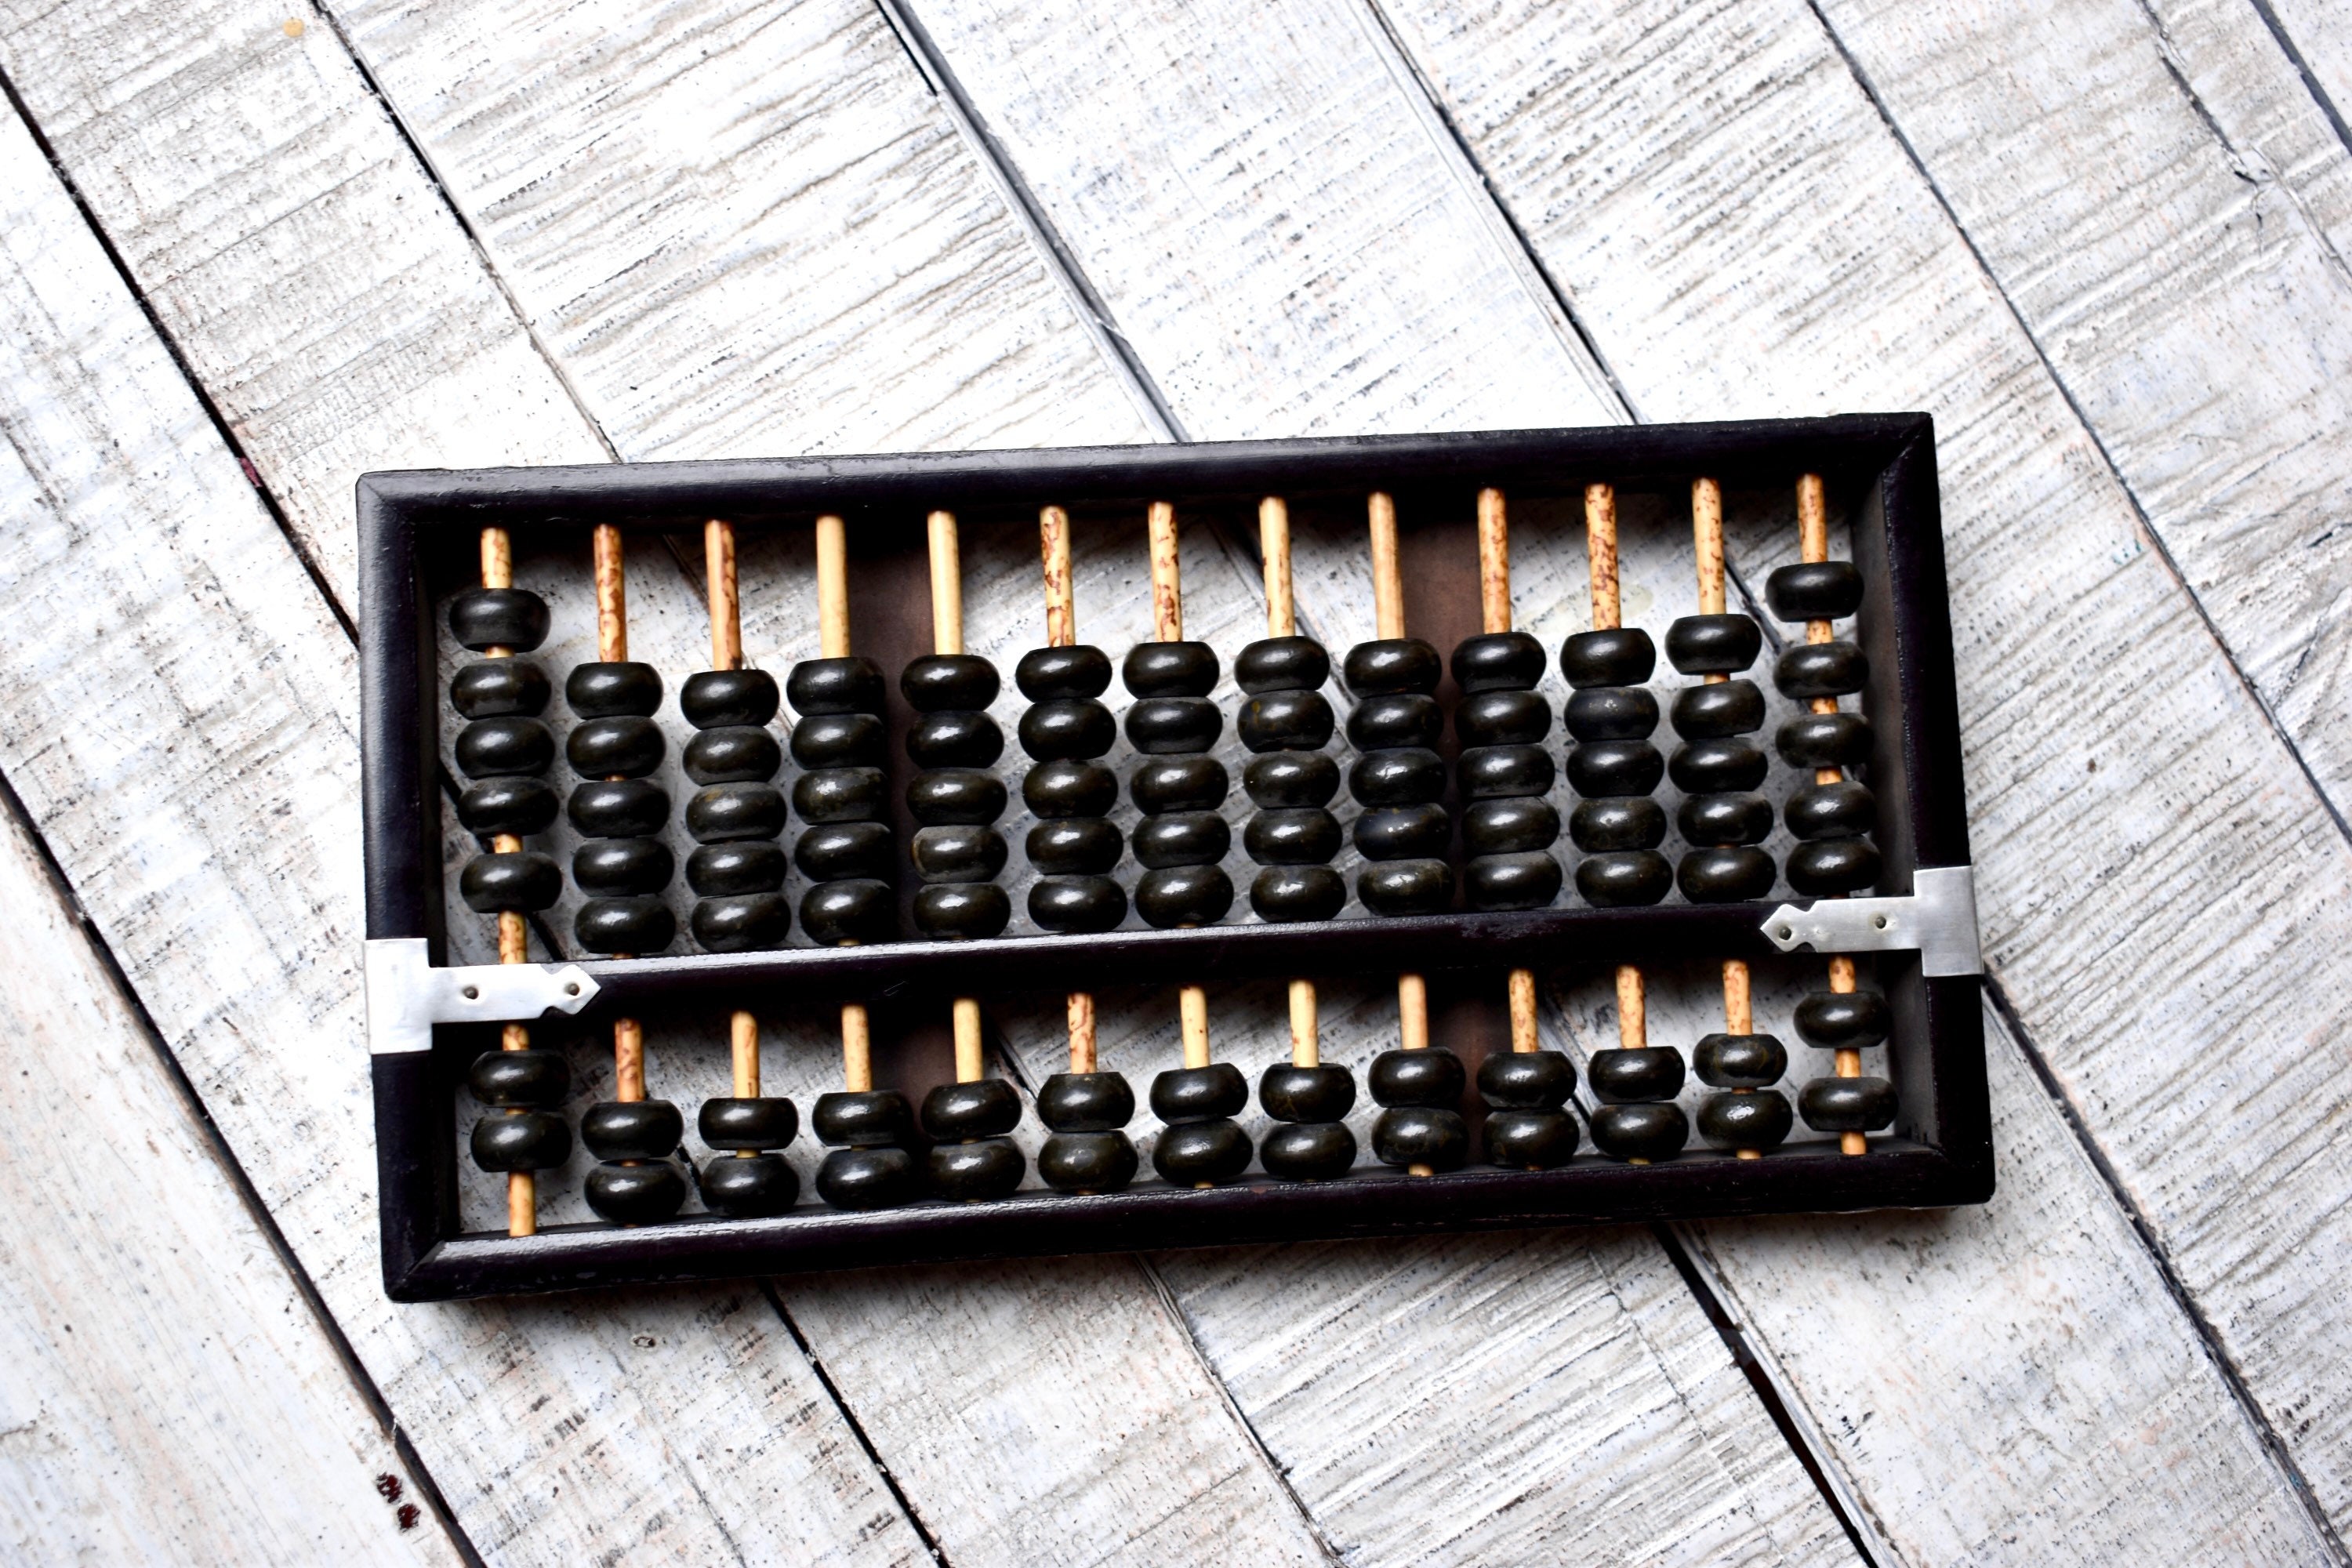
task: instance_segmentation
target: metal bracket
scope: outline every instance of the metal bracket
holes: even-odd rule
[[[1791,952],[1806,944],[1823,953],[1918,950],[1923,976],[1938,977],[1982,974],[1984,969],[1978,927],[1972,866],[1920,868],[1914,873],[1914,892],[1907,896],[1821,900],[1805,909],[1782,903],[1764,923],[1762,932],[1782,952]]]
[[[430,1050],[435,1023],[529,1021],[551,1011],[577,1014],[601,988],[578,964],[479,965],[437,968],[429,965],[425,939],[371,939],[364,942],[364,964],[370,1048],[373,1055]]]

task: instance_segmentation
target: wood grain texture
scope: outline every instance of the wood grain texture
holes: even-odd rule
[[[2341,837],[2137,528],[2128,504],[2017,325],[1808,12],[1654,5],[1614,18],[1396,9],[1398,27],[1643,413],[1670,419],[1871,405],[1937,411],[1977,864],[1989,959],[2018,1013],[2305,1472],[2335,1510],[2345,1444],[2332,1383],[2345,1326],[2330,1309],[2352,1170],[2339,1136],[2352,1080],[2324,1048],[2347,949],[2347,857]],[[1735,536],[1735,555],[1751,574],[1790,556],[1792,528]],[[1786,1363],[1825,1430],[1854,1418],[1792,1356]],[[2061,1315],[2048,1324],[2053,1351],[2082,1331]],[[1773,1274],[1791,1313],[1805,1310],[1798,1284]],[[2003,1152],[2003,1183],[2036,1180]],[[1953,1455],[1948,1470],[1992,1461]]]
[[[2352,20],[2325,0],[2267,0],[2267,9],[2309,75],[2314,98],[2324,98],[2336,121],[2339,138],[2344,132],[2343,121],[2352,118]]]

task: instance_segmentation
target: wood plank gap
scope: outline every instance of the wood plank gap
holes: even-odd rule
[[[2352,1552],[2289,1452],[2284,1440],[2248,1385],[2218,1330],[2177,1272],[2149,1220],[2101,1147],[1998,978],[1990,969],[1985,977],[1986,997],[2014,1037],[2026,1063],[2152,1260],[2160,1282],[2193,1329],[2206,1354],[2339,1568],[2352,1568]]]
[[[388,1440],[455,1552],[475,1568],[486,1568],[484,1559],[448,1506],[440,1487],[403,1429],[220,1130],[109,943],[87,910],[37,823],[5,773],[0,773],[0,805],[34,850],[54,892],[152,1052],[210,1156],[292,1282],[361,1400]]]
[[[2249,0],[2252,6],[2296,71],[2311,98],[2329,122],[2341,144],[2352,153],[2352,130],[2278,16],[2270,0]]]

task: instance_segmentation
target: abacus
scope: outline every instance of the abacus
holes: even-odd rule
[[[1088,449],[368,475],[360,482],[369,1011],[387,1291],[421,1300],[913,1261],[1741,1214],[1971,1204],[1993,1190],[1976,932],[1930,419],[1892,414],[1775,422]],[[808,542],[816,613],[775,677],[745,659],[739,540]],[[634,569],[698,573],[711,664],[677,682],[632,659],[625,543]],[[1237,647],[1186,637],[1184,539],[1215,540],[1263,585],[1265,635]],[[1022,700],[1007,747],[998,666],[966,650],[965,560],[1024,561],[1012,684]],[[1150,584],[1150,632],[1119,655],[1079,640],[1079,536]],[[839,1077],[805,1107],[762,1088],[762,1016],[815,1011],[839,1037]],[[1580,555],[1582,585],[1546,601],[1549,637],[1518,622],[1514,534]],[[1152,1063],[1098,1034],[1104,995],[1131,1014],[1174,1018],[1181,1058]],[[1044,998],[1068,1068],[1026,1082],[1003,1021]],[[1325,1008],[1338,985],[1379,1038],[1368,1061],[1327,1060]],[[1621,535],[1676,566],[1672,616],[1621,571]],[[1543,1037],[1546,985],[1589,1034],[1585,1068]],[[504,1230],[461,1223],[460,1184],[502,1178]],[[944,1029],[953,1063],[908,1077],[908,1017]],[[535,656],[555,626],[596,649],[555,682]],[[576,1121],[588,1220],[541,1223],[569,1183]],[[572,1112],[572,1082],[610,1054],[610,1096]],[[564,567],[551,592],[515,586],[522,550]],[[1370,637],[1328,647],[1314,630],[1369,608]],[[677,1043],[697,1022],[722,1029],[726,1068]],[[1774,1022],[1826,1056],[1826,1070],[1794,1069]],[[662,779],[672,745],[691,791],[679,812]],[[456,931],[499,960],[451,963]],[[1294,561],[1304,538],[1319,563],[1309,596]],[[1334,588],[1340,556],[1370,590]]]

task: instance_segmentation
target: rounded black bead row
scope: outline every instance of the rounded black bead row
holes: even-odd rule
[[[672,851],[658,837],[668,821],[671,802],[666,788],[649,779],[666,754],[666,739],[652,717],[661,704],[662,682],[654,666],[637,662],[592,662],[575,666],[566,680],[566,700],[579,720],[565,742],[570,767],[580,779],[568,798],[568,817],[583,839],[574,853],[572,876],[586,898],[574,919],[574,933],[581,946],[590,952],[644,955],[666,949],[675,935],[675,918],[662,895],[676,870]]]
[[[1360,643],[1349,650],[1342,666],[1345,681],[1354,699],[1346,731],[1359,755],[1349,773],[1349,793],[1362,808],[1354,826],[1354,843],[1368,863],[1358,875],[1357,895],[1370,912],[1387,917],[1434,913],[1448,908],[1453,897],[1453,876],[1447,858],[1453,826],[1443,803],[1446,770],[1435,749],[1444,721],[1433,695],[1444,669],[1435,647],[1418,638],[1391,638]]]
[[[785,800],[772,782],[782,767],[782,751],[768,726],[779,710],[780,697],[774,677],[758,669],[707,670],[688,677],[680,693],[680,710],[697,731],[683,750],[682,767],[699,790],[687,804],[686,826],[699,847],[688,856],[686,879],[698,898],[689,922],[696,942],[709,952],[735,952],[778,947],[790,929],[791,909],[783,892],[787,860],[778,839],[786,824]]]
[[[1384,1108],[1372,1127],[1371,1142],[1375,1157],[1391,1167],[1422,1167],[1433,1173],[1455,1170],[1466,1162],[1469,1145],[1467,1123],[1458,1109],[1467,1079],[1462,1063],[1451,1050],[1441,1047],[1386,1050],[1374,1058],[1367,1077],[1372,1098]]]
[[[1578,1080],[1573,1063],[1560,1051],[1536,1051],[1491,1054],[1482,1065],[1477,1078],[1480,1095],[1489,1108],[1484,1130],[1486,1162],[1506,1168],[1545,1170],[1566,1164],[1579,1148],[1580,1137],[1576,1121],[1564,1109]]]
[[[559,1112],[570,1089],[570,1069],[565,1055],[555,1049],[484,1051],[472,1064],[467,1079],[476,1100],[491,1110],[477,1121],[470,1138],[470,1152],[478,1167],[488,1173],[520,1173],[556,1168],[569,1161],[572,1147],[572,1131]]]
[[[889,822],[884,677],[871,659],[849,656],[799,661],[788,674],[785,692],[799,718],[792,732],[790,752],[803,771],[793,784],[793,807],[804,825],[795,843],[794,862],[810,883],[799,909],[803,929],[817,943],[827,946],[888,942],[897,936],[895,841]]]
[[[898,1206],[919,1195],[923,1170],[908,1146],[914,1134],[912,1112],[905,1096],[894,1090],[833,1091],[817,1097],[811,1117],[812,1129],[828,1148],[815,1179],[820,1196],[834,1207],[853,1210],[870,1210]]]
[[[1067,1193],[1107,1193],[1121,1190],[1132,1181],[1139,1168],[1139,1155],[1124,1130],[1133,1118],[1136,1104],[1132,1089],[1122,1075],[1112,1071],[1059,1073],[1049,1078],[1036,1098],[1039,1119],[1051,1131],[1039,1152],[1039,1176],[1056,1190]]]
[[[1554,763],[1544,744],[1553,722],[1549,704],[1534,691],[1547,662],[1542,645],[1526,632],[1484,634],[1463,641],[1453,656],[1452,671],[1462,696],[1454,721],[1462,750],[1455,766],[1465,850],[1465,893],[1470,908],[1485,910],[1520,910],[1549,907],[1562,888],[1562,870],[1551,848],[1559,833],[1559,814],[1548,798],[1555,780]]]
[[[1565,725],[1575,742],[1566,756],[1569,779],[1580,799],[1569,822],[1571,838],[1584,854],[1575,871],[1579,893],[1598,907],[1647,906],[1659,902],[1673,885],[1673,868],[1657,848],[1666,832],[1664,811],[1651,796],[1664,774],[1663,758],[1649,739],[1659,720],[1656,700],[1644,687],[1655,666],[1655,648],[1647,633],[1635,627],[1576,633],[1562,647],[1561,668],[1573,689],[1565,708]]]
[[[1698,1131],[1712,1145],[1720,1149],[1767,1152],[1784,1142],[1792,1126],[1792,1114],[1786,1096],[1774,1087],[1787,1069],[1787,1049],[1771,1035],[1716,1033],[1702,1037],[1694,1052],[1694,1065],[1700,1080],[1718,1091],[1703,1100],[1696,1118]]]
[[[1343,879],[1329,865],[1343,844],[1339,822],[1328,807],[1340,783],[1337,763],[1324,750],[1335,729],[1334,714],[1320,689],[1331,672],[1328,652],[1313,638],[1293,636],[1263,639],[1245,646],[1235,663],[1236,680],[1245,696],[1237,718],[1238,735],[1253,755],[1244,773],[1244,786],[1255,809],[1244,833],[1244,850],[1262,868],[1251,882],[1250,903],[1261,919],[1279,923],[1329,920],[1345,905],[1347,890]]]
[[[1786,864],[1790,884],[1798,893],[1813,897],[1843,895],[1874,886],[1880,871],[1879,853],[1867,838],[1875,823],[1875,801],[1868,787],[1851,779],[1808,783],[1790,798],[1783,819],[1799,842]],[[1767,597],[1776,616],[1785,621],[1828,622],[1851,616],[1859,607],[1864,585],[1851,562],[1823,562],[1780,567],[1768,580]],[[1775,683],[1783,695],[1804,704],[1862,691],[1867,680],[1867,662],[1860,647],[1848,640],[1790,644],[1776,661]],[[1791,765],[1808,770],[1849,769],[1867,763],[1874,741],[1869,721],[1860,714],[1804,712],[1783,725],[1776,740],[1780,754]]]
[[[1352,1168],[1358,1150],[1357,1139],[1343,1120],[1355,1105],[1356,1085],[1346,1067],[1327,1064],[1310,1067],[1283,1064],[1267,1067],[1261,1078],[1258,1094],[1261,1106],[1276,1123],[1258,1148],[1259,1162],[1271,1175],[1286,1180],[1335,1179]]]
[[[790,1099],[780,1097],[707,1099],[699,1109],[698,1130],[703,1142],[718,1153],[697,1174],[703,1203],[711,1212],[730,1217],[765,1217],[787,1212],[799,1197],[799,1177],[777,1152],[792,1144],[798,1131],[798,1110]]]
[[[1221,921],[1231,909],[1234,889],[1220,864],[1230,847],[1230,830],[1220,812],[1231,783],[1224,766],[1209,754],[1223,731],[1223,716],[1208,696],[1220,676],[1218,657],[1206,642],[1153,641],[1136,645],[1123,663],[1123,681],[1135,700],[1124,721],[1128,741],[1140,755],[1130,778],[1130,795],[1144,818],[1134,830],[1131,847],[1142,868],[1134,894],[1136,910],[1148,923],[1161,929],[1208,925]]]
[[[1685,675],[1728,678],[1685,689],[1675,695],[1670,721],[1680,741],[1669,764],[1670,775],[1685,794],[1677,826],[1690,849],[1681,859],[1676,879],[1685,897],[1696,904],[1733,902],[1765,898],[1778,877],[1770,856],[1757,847],[1770,834],[1773,815],[1768,799],[1757,792],[1769,767],[1764,752],[1748,737],[1762,728],[1766,715],[1764,696],[1753,681],[1739,677],[1761,653],[1761,628],[1746,615],[1718,614],[1680,617],[1667,630],[1668,658]]]
[[[587,1173],[583,1194],[593,1211],[609,1220],[630,1225],[663,1222],[676,1215],[687,1194],[686,1179],[671,1158],[680,1146],[684,1122],[677,1107],[667,1100],[598,1101],[582,1117],[581,1140],[602,1163]]]
[[[1166,1124],[1155,1141],[1152,1158],[1155,1171],[1171,1184],[1192,1186],[1222,1184],[1238,1177],[1249,1163],[1254,1151],[1252,1141],[1233,1118],[1245,1109],[1250,1096],[1247,1082],[1238,1068],[1230,1063],[1213,1063],[1206,1066],[1165,1070],[1156,1075],[1150,1095],[1153,1114]]]
[[[1007,860],[1006,842],[994,826],[1009,803],[1004,784],[989,769],[1002,754],[1004,737],[986,709],[1000,690],[999,674],[986,659],[968,655],[930,655],[913,661],[901,675],[900,691],[919,717],[905,741],[908,754],[921,770],[907,788],[908,805],[919,826],[911,847],[914,867],[925,884],[913,899],[913,921],[923,935],[938,940],[986,938],[1001,934],[1010,919],[1010,900],[994,880]]]
[[[1006,1197],[1017,1187],[1026,1169],[1026,1159],[1008,1137],[1020,1120],[1020,1100],[1011,1085],[1003,1079],[983,1079],[937,1086],[926,1096],[920,1115],[925,1130],[935,1142],[929,1156],[929,1184],[935,1194],[954,1200],[977,1201]]]
[[[457,816],[467,830],[483,838],[535,835],[552,826],[558,799],[543,777],[555,755],[553,736],[541,718],[551,695],[549,681],[537,664],[519,657],[543,643],[549,626],[548,607],[537,595],[512,589],[476,589],[457,595],[450,611],[451,628],[461,645],[478,653],[496,647],[512,650],[509,656],[470,662],[457,671],[449,687],[452,704],[467,721],[453,745],[457,767],[471,781],[458,801]],[[518,849],[475,855],[460,874],[459,893],[467,907],[480,913],[538,912],[554,905],[562,891],[562,874],[554,860],[544,855]]]
[[[1883,995],[1869,992],[1821,991],[1809,994],[1796,1007],[1795,1021],[1800,1037],[1819,1049],[1855,1052],[1884,1042],[1892,1027],[1891,1011]],[[1897,1107],[1895,1087],[1882,1077],[1832,1077],[1814,1078],[1800,1090],[1799,1108],[1808,1126],[1817,1131],[1843,1133],[1879,1131],[1892,1124]]]

